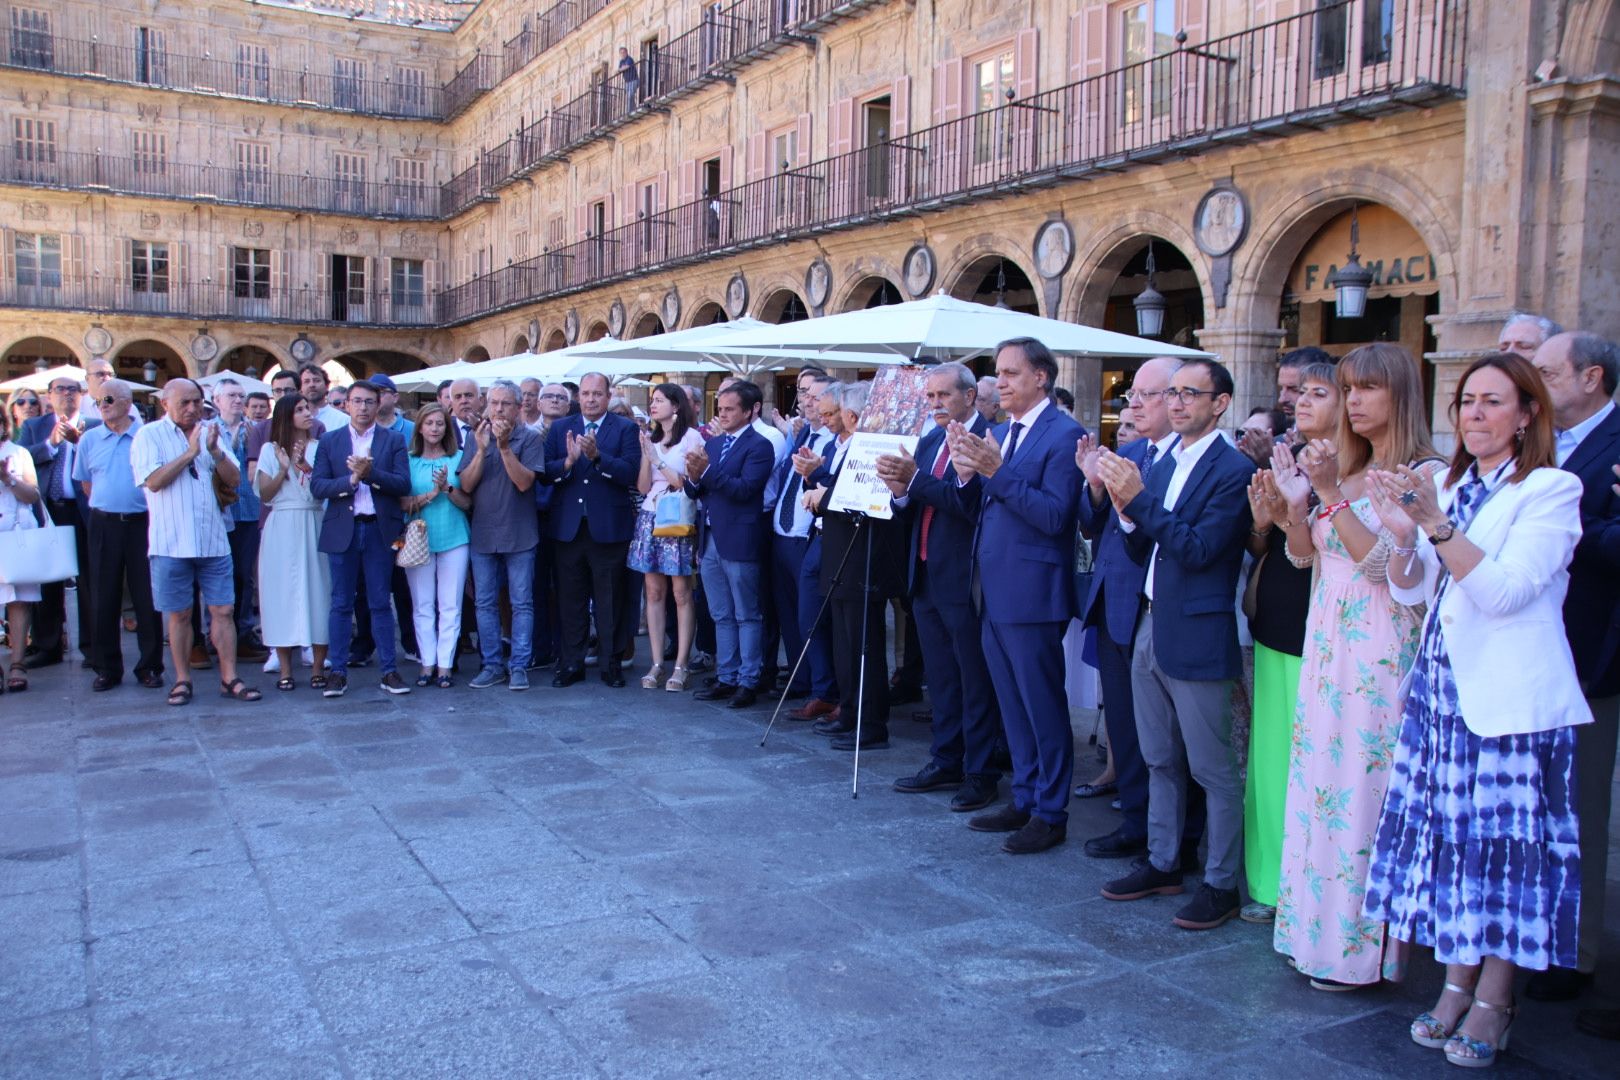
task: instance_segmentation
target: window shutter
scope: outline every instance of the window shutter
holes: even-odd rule
[[[799,160],[792,164],[799,165],[807,165],[812,159],[811,145],[812,131],[812,116],[809,112],[800,114],[797,120],[796,133],[798,156]]]
[[[219,269],[215,279],[217,291],[212,299],[218,302],[220,310],[225,310],[225,299],[234,295],[232,291],[232,245],[226,244],[221,247],[219,254]]]
[[[124,238],[119,241],[119,263],[111,276],[113,280],[122,286],[130,282],[132,278],[133,248],[133,241],[128,238]]]
[[[1084,57],[1086,14],[1077,13],[1070,16],[1068,22],[1067,67],[1067,81],[1074,82],[1084,77],[1085,70]]]
[[[734,148],[730,143],[720,148],[719,154],[720,160],[720,188],[723,192],[729,190],[733,185]]]
[[[764,132],[756,132],[748,136],[746,147],[745,182],[751,182],[761,179],[770,171],[766,166],[768,134]]]
[[[589,206],[583,204],[576,207],[576,239],[582,240],[586,238],[589,226]]]
[[[172,243],[169,246],[170,258],[171,286],[177,288],[184,287],[190,284],[189,261],[189,246],[185,243]]]
[[[891,93],[891,116],[890,129],[891,137],[898,137],[909,132],[911,80],[910,76],[903,76],[895,80]]]
[[[678,199],[682,206],[697,200],[697,175],[698,163],[695,159],[681,162],[678,178]]]
[[[0,252],[0,272],[3,272],[3,285],[9,286],[15,283],[15,242],[14,231],[8,228],[0,229],[0,245],[4,245]]]
[[[852,97],[838,100],[833,105],[829,116],[828,131],[828,156],[836,156],[847,153],[853,149],[855,101]]]
[[[68,283],[77,284],[84,280],[85,247],[83,237],[77,234],[68,234],[63,237],[62,249],[63,257],[63,280]]]
[[[1014,80],[1017,99],[1021,101],[1034,97],[1038,92],[1039,31],[1034,28],[1027,28],[1019,31],[1016,37],[1014,59]]]
[[[653,208],[656,213],[667,209],[667,203],[669,196],[669,175],[667,170],[658,173],[653,202]]]
[[[1089,78],[1101,74],[1107,67],[1108,7],[1104,4],[1092,4],[1078,17],[1084,21],[1083,39],[1082,77]]]
[[[1186,32],[1188,46],[1202,45],[1206,40],[1207,12],[1207,0],[1181,0],[1181,17],[1177,28]]]
[[[314,296],[310,298],[311,311],[324,313],[330,309],[330,299],[332,292],[330,269],[331,265],[332,253],[317,250],[314,254],[316,266],[314,278]]]
[[[270,251],[271,285],[273,291],[284,295],[288,289],[289,281],[288,253],[281,250]]]

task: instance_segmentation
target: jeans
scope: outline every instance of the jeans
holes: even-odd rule
[[[722,560],[711,538],[704,551],[700,568],[716,630],[716,675],[721,683],[755,689],[759,688],[762,666],[763,623],[760,596],[761,563]]]
[[[364,568],[366,607],[370,612],[370,623],[377,649],[380,673],[386,675],[396,671],[396,630],[391,602],[390,586],[395,554],[391,544],[383,539],[374,522],[355,521],[352,542],[344,552],[328,554],[332,583],[332,604],[329,623],[330,659],[334,674],[347,674],[360,572]]]
[[[435,667],[449,671],[454,667],[457,643],[461,629],[462,598],[469,567],[469,545],[464,545],[433,554],[423,566],[407,568],[405,572],[410,585],[414,628],[423,670]]]
[[[533,547],[518,552],[489,554],[473,552],[471,556],[476,598],[476,614],[482,665],[485,670],[500,672],[509,669],[503,660],[500,613],[500,599],[503,584],[507,591],[511,613],[511,646],[510,669],[526,670],[531,659],[534,621],[534,598],[533,583],[535,560]]]
[[[229,536],[235,594],[235,606],[234,617],[239,640],[244,640],[258,620],[254,618],[253,603],[258,594],[255,582],[260,541],[260,526],[257,520],[250,521],[236,520]]]

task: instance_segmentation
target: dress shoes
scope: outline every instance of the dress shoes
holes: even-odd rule
[[[48,653],[37,651],[29,651],[25,653],[23,666],[29,671],[62,663],[64,656],[62,652]]]
[[[914,722],[922,724],[931,724],[933,721],[933,714],[931,710],[915,710],[910,715],[910,719]]]
[[[1084,852],[1088,857],[1108,859],[1136,857],[1147,853],[1147,844],[1146,837],[1132,832],[1122,826],[1113,832],[1104,836],[1088,839],[1084,845]]]
[[[1535,973],[1529,979],[1525,988],[1525,995],[1533,1000],[1545,1002],[1558,1002],[1574,1000],[1592,985],[1594,975],[1568,968],[1550,966],[1547,970]]]
[[[1102,887],[1101,895],[1109,900],[1120,901],[1136,900],[1155,895],[1180,895],[1184,890],[1181,872],[1165,872],[1158,869],[1148,860],[1143,859],[1127,876],[1109,882]]]
[[[208,670],[212,668],[213,664],[206,647],[200,644],[195,644],[191,647],[188,663],[189,667],[194,670]]]
[[[888,701],[891,707],[918,702],[922,700],[922,693],[919,687],[907,685],[891,685],[888,691]]]
[[[716,681],[716,682],[696,692],[693,696],[695,700],[704,701],[722,701],[729,700],[737,693],[739,688],[735,685]]]
[[[930,762],[914,775],[897,779],[892,786],[895,791],[903,793],[919,793],[961,786],[964,777],[960,771],[943,769]]]
[[[601,681],[610,688],[623,688],[626,684],[619,661],[611,659],[603,662],[600,674]]]
[[[1214,929],[1239,916],[1241,905],[1240,895],[1236,889],[1219,889],[1206,882],[1200,885],[1192,901],[1183,907],[1172,920],[1177,927],[1190,930],[1207,930]]]
[[[237,649],[237,660],[245,662],[260,663],[268,658],[270,652],[261,645],[250,642],[239,642]]]
[[[970,775],[965,777],[950,803],[950,809],[954,812],[968,812],[982,809],[994,803],[998,797],[999,781],[986,776]]]
[[[557,670],[550,684],[555,688],[565,688],[583,680],[585,676],[583,669],[578,667],[564,667]]]
[[[798,708],[792,710],[786,714],[790,720],[801,721],[812,721],[837,713],[838,706],[834,703],[824,701],[817,698],[811,698]]]
[[[1024,826],[1007,837],[1002,846],[1002,850],[1010,854],[1032,854],[1048,850],[1063,843],[1066,838],[1066,824],[1053,825],[1037,817],[1032,817]]]
[[[121,677],[97,674],[92,683],[91,687],[94,692],[105,692],[116,688],[121,682]]]
[[[758,702],[758,691],[748,687],[739,687],[731,697],[727,704],[727,708],[739,710],[753,707]]]
[[[158,689],[165,686],[165,682],[163,676],[160,672],[145,672],[137,675],[137,680],[142,687],[150,689]]]
[[[846,722],[840,715],[836,713],[814,723],[812,730],[817,734],[830,737],[836,737],[854,731],[854,722]]]
[[[969,819],[968,826],[971,830],[983,832],[1017,832],[1030,822],[1031,815],[1012,806],[1008,805],[991,812]]]
[[[887,729],[876,730],[864,729],[858,744],[860,751],[888,748],[890,744]],[[851,752],[858,748],[855,734],[852,730],[845,734],[835,736],[830,743],[831,748],[838,751]]]

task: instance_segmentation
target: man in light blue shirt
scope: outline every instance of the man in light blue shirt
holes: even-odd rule
[[[92,604],[91,665],[96,674],[91,688],[100,693],[119,685],[124,673],[121,643],[122,602],[126,586],[134,608],[139,653],[133,672],[144,687],[157,688],[163,686],[162,629],[153,601],[147,553],[148,521],[145,491],[135,483],[130,461],[131,447],[141,422],[131,408],[132,390],[127,382],[110,378],[101,388],[95,404],[106,418],[103,425],[85,430],[79,441],[73,476],[88,496],[88,566],[82,569],[88,579]]]

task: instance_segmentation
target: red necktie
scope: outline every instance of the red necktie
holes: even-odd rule
[[[926,506],[922,514],[919,544],[919,560],[926,562],[928,557],[928,539],[935,510],[934,506]],[[931,475],[936,479],[942,478],[948,463],[949,451],[948,444],[942,442],[940,450],[933,464]]]

